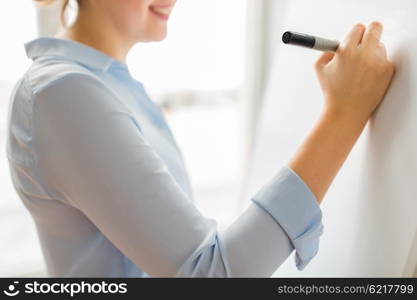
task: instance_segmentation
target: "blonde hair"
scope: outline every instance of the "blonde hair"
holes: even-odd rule
[[[69,0],[60,0],[61,2],[61,9],[60,16],[62,25],[66,26],[65,13],[66,9],[69,3]],[[42,5],[48,5],[53,3],[57,1],[58,0],[32,0],[36,3]],[[76,1],[79,3],[79,0]]]

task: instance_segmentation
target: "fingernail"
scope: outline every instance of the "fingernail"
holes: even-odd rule
[[[370,25],[377,28],[381,28],[381,30],[383,26],[382,23],[381,23],[377,21],[373,21]]]
[[[355,29],[358,30],[363,29],[365,26],[363,24],[359,23],[355,25]]]

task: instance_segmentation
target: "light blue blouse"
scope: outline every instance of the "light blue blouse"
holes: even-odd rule
[[[193,203],[193,196],[181,153],[160,109],[148,97],[142,84],[132,77],[126,64],[88,46],[73,41],[54,38],[40,38],[25,44],[27,54],[34,63],[15,86],[9,107],[8,122],[7,153],[13,184],[19,196],[33,217],[46,263],[49,276],[144,277],[241,277],[270,277],[295,248],[297,268],[302,269],[316,255],[322,230],[322,213],[311,190],[293,170],[284,165],[252,198],[249,207],[224,231],[218,231],[215,221],[202,215]]]

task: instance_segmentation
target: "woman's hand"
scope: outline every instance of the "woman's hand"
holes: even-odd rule
[[[385,47],[380,41],[381,36],[383,29],[382,24],[378,22],[373,22],[366,28],[361,24],[355,25],[339,47],[336,53],[326,52],[319,58],[315,65],[316,71],[325,99],[325,111],[338,115],[346,113],[353,118],[368,119],[380,102],[385,94],[394,74],[394,65],[388,60]]]
[[[336,53],[325,52],[316,63],[316,70],[325,98],[325,108],[316,124],[287,165],[300,176],[310,188],[320,203],[332,181],[338,172],[364,128],[370,116],[382,99],[391,81],[394,71],[394,66],[387,58],[385,47],[380,42],[382,27],[381,23],[373,22],[367,29],[362,25],[356,25],[348,35]]]

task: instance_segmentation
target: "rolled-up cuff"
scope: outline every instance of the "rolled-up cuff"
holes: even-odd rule
[[[293,170],[284,165],[279,172],[264,186],[252,197],[252,201],[267,211],[286,232],[290,239],[296,251],[295,262],[298,269],[302,270],[318,252],[319,246],[319,238],[323,232],[322,213],[316,198],[309,188],[304,182]]]

